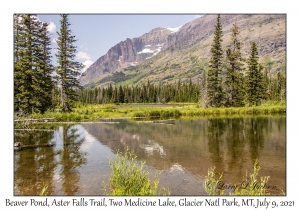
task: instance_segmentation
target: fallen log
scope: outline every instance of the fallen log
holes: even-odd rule
[[[175,124],[175,120],[174,119],[170,119],[168,120],[157,120],[153,121],[153,123],[157,123],[168,124]]]
[[[14,121],[15,123],[22,122],[32,122],[39,121],[48,122],[50,120],[54,120],[54,118],[35,118],[37,119],[32,118],[31,120],[31,118],[29,119],[15,120]]]
[[[44,131],[51,132],[56,130],[50,129],[13,129],[16,131]]]
[[[93,124],[98,123],[102,124],[100,123],[105,124],[105,123],[108,124],[118,124],[121,122],[100,122],[102,121],[98,122],[93,122],[95,121],[87,122],[83,122],[77,121],[79,122],[34,122],[31,124]]]
[[[52,144],[39,144],[27,145],[23,145],[18,142],[16,142],[20,144],[16,144],[15,142],[14,148],[15,150],[19,150],[25,148],[30,148],[45,147],[50,147],[58,145],[54,143]],[[80,144],[83,142],[73,142],[71,143],[63,143],[62,145],[66,146],[69,145]]]
[[[137,121],[137,123],[149,123],[164,124],[170,124],[168,125],[173,124],[171,125],[175,124],[175,120],[156,120],[154,121]]]

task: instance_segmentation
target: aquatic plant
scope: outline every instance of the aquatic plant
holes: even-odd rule
[[[218,184],[222,181],[223,174],[221,173],[217,175],[215,172],[215,167],[216,169],[215,165],[214,167],[208,169],[208,174],[205,178],[204,183],[203,181],[203,186],[208,195],[214,196],[219,195],[224,195],[224,190],[218,188]]]
[[[46,194],[47,196],[46,191],[48,187],[48,185],[43,184],[43,187],[41,193],[40,192],[39,196],[46,196]]]
[[[153,196],[158,195],[158,185],[159,183],[158,174],[157,172],[152,182],[148,177],[148,171],[143,170],[145,162],[136,160],[136,156],[128,149],[123,154],[118,152],[115,158],[109,160],[109,164],[112,171],[112,173],[109,179],[109,186],[105,190],[106,195],[119,196],[117,195],[128,196]]]
[[[258,164],[259,164],[258,160],[255,160],[253,169],[253,173],[251,173],[248,178],[247,173],[246,174],[246,181],[242,182],[245,184],[240,185],[236,184],[232,185],[234,190],[228,194],[231,196],[260,196],[271,195],[266,186],[270,177],[268,176],[263,176],[258,178],[258,174],[261,168]],[[215,167],[211,167],[213,168],[208,169],[208,174],[205,178],[203,184],[203,186],[208,195],[217,195],[219,196],[226,195],[224,189],[220,188],[218,184],[223,183],[222,179],[223,175],[222,173],[215,173]],[[284,195],[285,194],[282,190],[282,194]]]

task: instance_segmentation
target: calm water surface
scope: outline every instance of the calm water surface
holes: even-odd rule
[[[271,193],[280,193],[282,189],[286,192],[286,116],[241,116],[243,117],[217,118],[192,118],[188,119],[182,118],[175,120],[175,124],[161,124],[121,120],[116,123],[94,123],[53,126],[54,131],[15,131],[14,142],[21,142],[25,145],[39,144],[41,147],[25,148],[14,152],[14,195],[38,195],[43,185],[48,185],[47,195],[103,195],[103,189],[111,172],[108,163],[108,158],[113,158],[117,151],[123,152],[127,146],[134,150],[138,159],[146,161],[146,168],[150,173],[150,177],[154,176],[156,170],[161,170],[160,179],[160,186],[169,189],[171,195],[206,195],[202,185],[203,178],[207,175],[207,169],[215,165],[218,172],[224,172],[224,180],[227,186],[245,181],[245,174],[252,171],[255,159],[259,159],[261,168],[260,175],[271,176],[267,186],[272,187]],[[54,144],[54,146],[44,146],[49,144]]]

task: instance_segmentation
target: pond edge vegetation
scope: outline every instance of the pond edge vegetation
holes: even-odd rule
[[[109,163],[112,173],[110,176],[107,184],[104,183],[105,187],[104,189],[105,195],[116,196],[148,196],[167,195],[167,191],[164,187],[161,191],[158,190],[159,180],[158,176],[160,171],[156,171],[153,182],[148,177],[149,172],[143,169],[146,161],[140,161],[136,160],[137,156],[127,147],[126,151],[124,153],[118,152],[117,153],[114,159],[110,158]]]
[[[259,165],[259,162],[257,158],[254,162],[253,167],[253,172],[248,176],[246,172],[245,178],[246,180],[240,184],[235,184],[231,185],[231,189],[232,191],[227,195],[232,196],[277,196],[272,194],[268,191],[268,189],[267,184],[270,178],[270,176],[264,176],[258,177],[258,174],[261,168]],[[209,196],[226,196],[225,190],[220,187],[221,184],[224,183],[222,179],[223,179],[223,173],[215,173],[215,171],[216,167],[212,167],[208,169],[208,175],[204,177],[203,187]],[[285,195],[285,191],[281,191],[281,195]]]
[[[173,106],[163,107],[164,103],[161,107],[150,107],[151,103],[148,107],[138,107],[130,106],[133,104],[123,104],[127,106],[119,108],[115,106],[120,104],[93,104],[85,105],[78,103],[76,108],[72,112],[68,113],[57,111],[47,111],[44,113],[35,113],[28,115],[24,115],[16,112],[14,118],[16,124],[24,124],[35,123],[34,119],[48,119],[41,123],[53,122],[75,122],[98,121],[104,118],[116,119],[121,118],[148,118],[155,117],[159,118],[182,117],[192,117],[221,116],[244,115],[263,115],[282,114],[286,114],[286,105],[285,101],[268,101],[270,102],[254,107],[243,107],[203,108],[198,105],[200,104],[187,103],[177,104]],[[35,122],[38,123],[42,122]]]
[[[146,161],[137,161],[133,151],[130,151],[128,147],[124,153],[118,152],[117,153],[114,159],[109,159],[109,163],[112,173],[108,180],[108,184],[104,183],[105,187],[104,189],[105,195],[114,196],[147,196],[170,195],[170,191],[163,187],[159,193],[158,186],[160,181],[158,177],[159,173],[157,170],[152,182],[148,177],[149,172],[143,169]],[[239,184],[233,184],[231,191],[226,195],[233,196],[273,196],[276,194],[271,194],[266,186],[271,176],[258,176],[260,169],[258,158],[253,163],[253,172],[245,175],[245,186]],[[216,166],[208,169],[208,173],[203,180],[203,187],[209,196],[226,196],[225,190],[219,187],[222,182],[223,184],[223,173],[215,173]],[[285,195],[285,191],[281,191],[281,195]]]

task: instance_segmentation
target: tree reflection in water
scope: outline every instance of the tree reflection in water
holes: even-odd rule
[[[63,126],[61,130],[62,130],[63,141],[64,145],[59,154],[59,162],[57,162],[61,165],[61,169],[58,174],[62,177],[62,187],[65,195],[75,195],[76,191],[79,187],[78,185],[80,178],[80,174],[77,170],[77,168],[86,163],[85,153],[80,151],[80,147],[84,140],[84,137],[80,138],[80,136],[77,132],[76,126]]]
[[[54,132],[33,131],[15,131],[15,141],[20,141],[24,145],[42,145],[32,148],[25,148],[19,151],[15,151],[15,164],[14,175],[15,195],[38,195],[41,191],[43,186],[47,185],[48,187],[46,193],[48,195],[54,194],[71,195],[75,195],[78,188],[79,188],[78,183],[80,179],[80,174],[77,169],[78,168],[87,162],[86,157],[86,153],[80,150],[81,145],[84,141],[84,137],[81,137],[76,126],[65,125],[67,126],[62,126]],[[56,143],[56,146],[43,146],[51,143]]]
[[[43,185],[48,185],[48,193],[53,191],[52,181],[51,179],[54,175],[57,164],[54,157],[55,152],[53,147],[37,147],[35,148],[31,148],[23,149],[19,151],[15,151],[14,178],[15,191],[15,195],[38,195],[42,189]],[[14,142],[20,142],[24,145],[36,145],[49,144],[54,135],[53,136],[53,132],[19,131],[15,131],[14,136]]]

